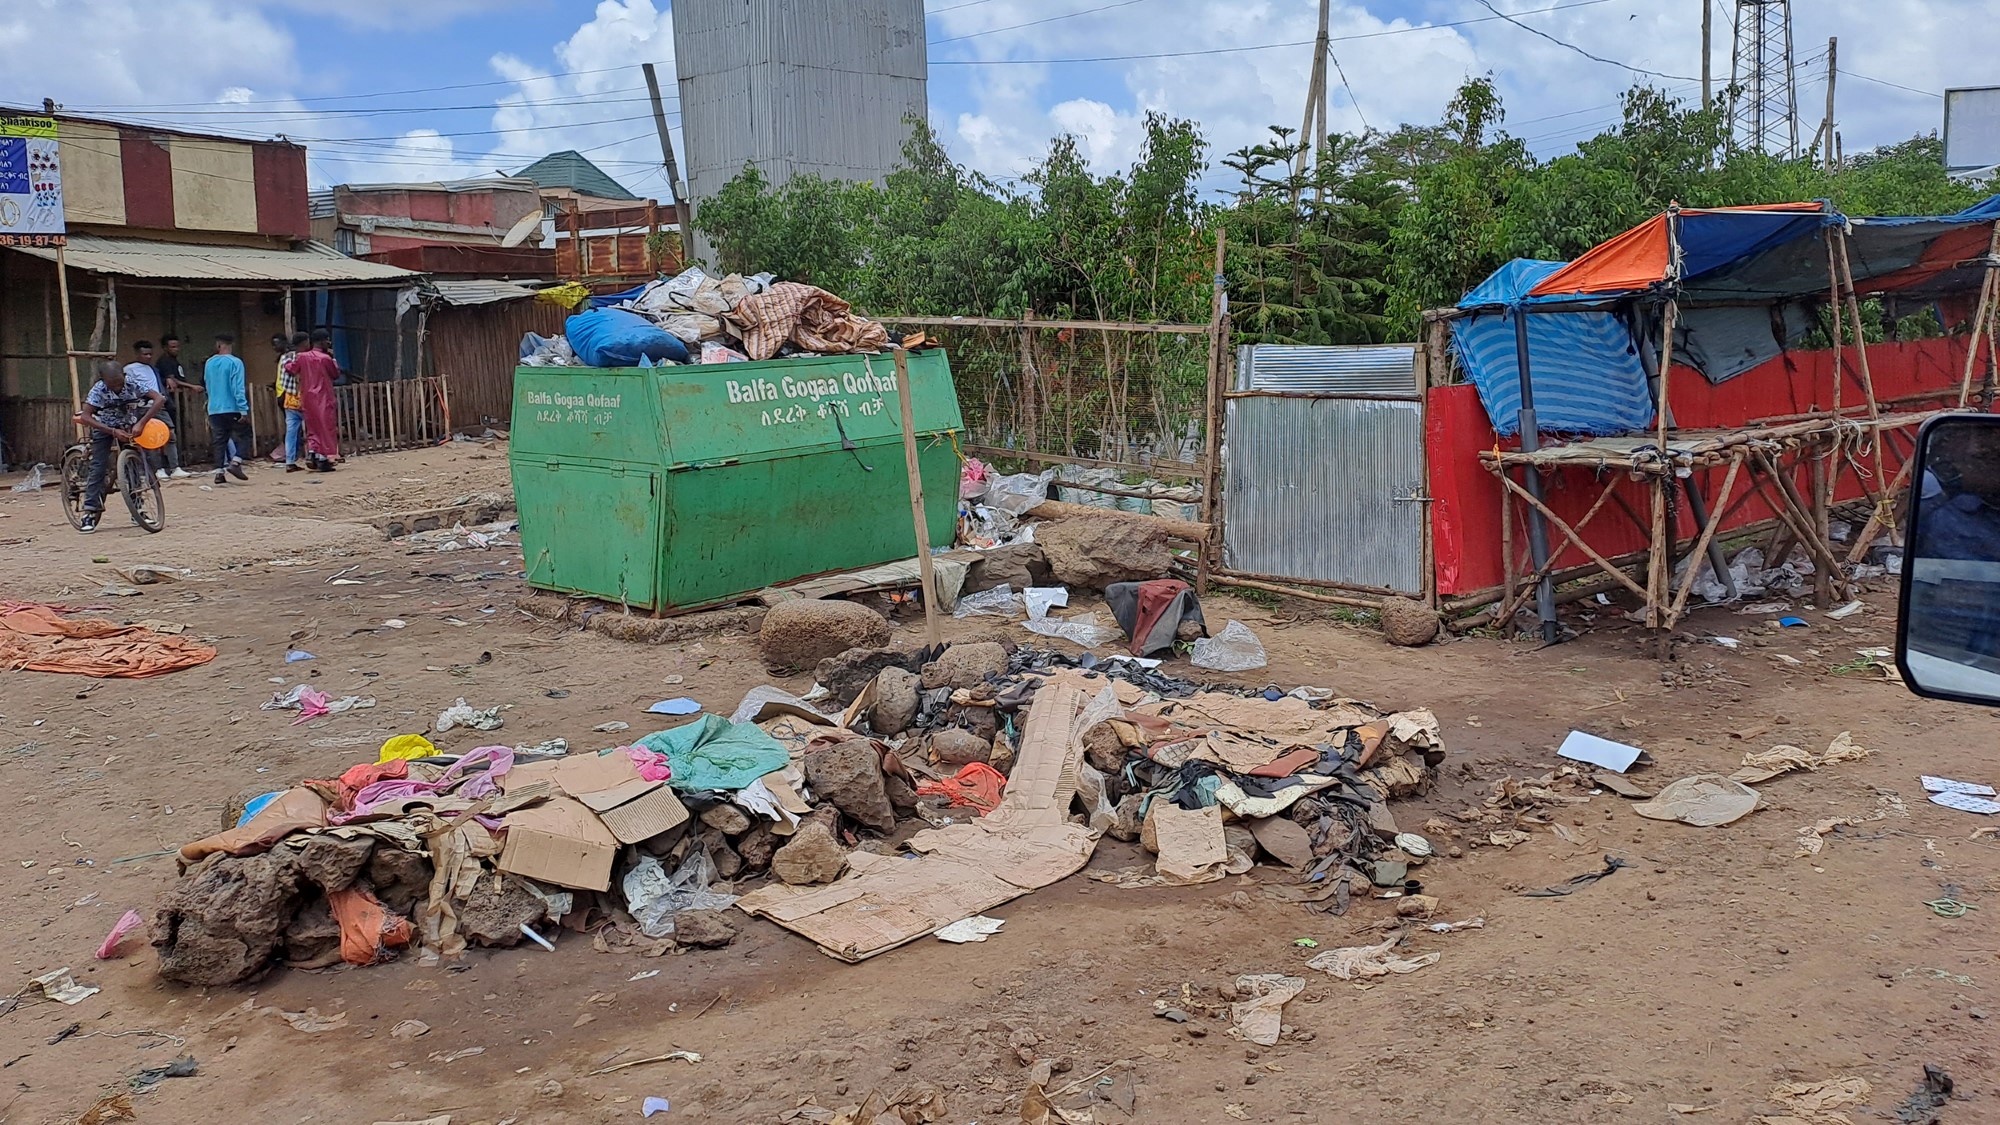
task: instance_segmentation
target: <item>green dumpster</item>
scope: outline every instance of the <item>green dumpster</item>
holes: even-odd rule
[[[763,362],[633,368],[521,367],[516,371],[510,457],[528,585],[659,611],[719,604],[782,581],[914,557],[916,550],[893,359],[881,356],[804,357]],[[954,439],[963,425],[946,357],[940,350],[910,354],[908,364],[931,543],[952,541],[960,470]]]

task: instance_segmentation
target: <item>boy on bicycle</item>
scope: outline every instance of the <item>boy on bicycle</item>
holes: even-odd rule
[[[96,530],[102,515],[107,476],[114,458],[114,443],[120,440],[134,440],[142,428],[162,410],[165,400],[159,391],[128,381],[125,371],[113,362],[101,359],[95,366],[97,377],[75,419],[90,430],[92,453],[80,531],[87,534]]]

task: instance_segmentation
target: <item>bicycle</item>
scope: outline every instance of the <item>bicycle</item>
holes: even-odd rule
[[[160,482],[155,475],[147,451],[132,444],[129,439],[118,438],[116,455],[105,482],[105,500],[115,491],[122,494],[134,524],[147,533],[157,533],[165,529],[164,500]],[[64,452],[61,467],[62,497],[65,516],[73,527],[81,532],[85,513],[83,506],[87,494],[91,456],[90,444],[75,444]]]

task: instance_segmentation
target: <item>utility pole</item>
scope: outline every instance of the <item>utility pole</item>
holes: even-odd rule
[[[1705,113],[1712,108],[1712,79],[1711,75],[1712,39],[1712,12],[1714,0],[1702,0],[1701,35],[1702,52],[1701,67],[1702,108]]]
[[[641,64],[648,91],[676,215],[676,221],[682,250],[681,261],[683,269],[692,264],[693,250],[690,208],[686,199],[665,114],[654,64],[648,62]]]
[[[1330,0],[1320,0],[1318,27],[1300,137],[1300,149],[1296,159],[1295,177],[1303,179],[1310,154],[1317,148],[1323,153],[1324,137],[1327,127],[1326,85],[1329,42]],[[1294,192],[1294,204],[1298,200]]]
[[[1829,173],[1834,167],[1835,91],[1837,76],[1837,37],[1830,37],[1828,46],[1826,103],[1822,128],[1823,144],[1822,155],[1824,166]]]

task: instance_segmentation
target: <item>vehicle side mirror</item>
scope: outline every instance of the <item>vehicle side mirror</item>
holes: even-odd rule
[[[2000,706],[2000,415],[1948,414],[1931,419],[1919,432],[1909,491],[1909,539],[1905,550],[1896,639],[1896,664],[1906,684],[1921,697]]]

